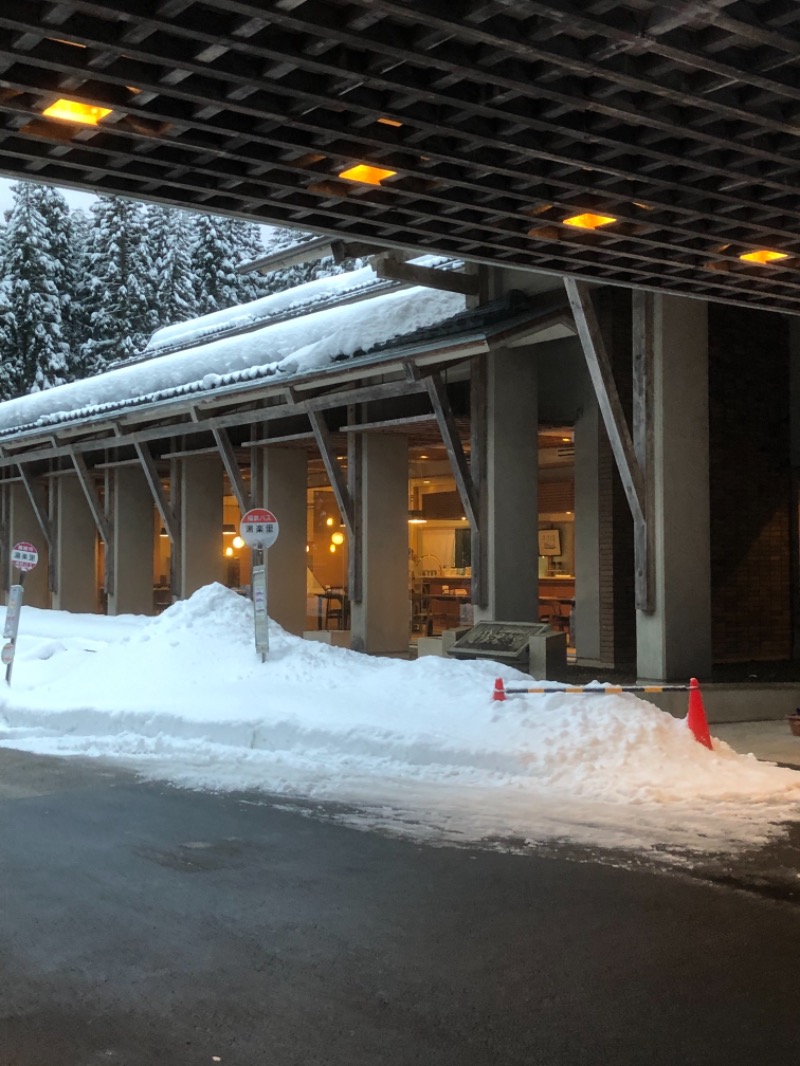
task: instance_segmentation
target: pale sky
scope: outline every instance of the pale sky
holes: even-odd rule
[[[60,190],[65,197],[71,209],[80,208],[88,209],[95,198],[92,194],[61,188]],[[11,189],[16,180],[0,176],[0,214],[11,208],[13,204],[13,197]]]

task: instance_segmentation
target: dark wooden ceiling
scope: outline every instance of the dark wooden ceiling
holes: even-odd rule
[[[552,0],[422,0],[104,0],[2,0],[0,7],[0,169],[2,173],[239,215],[382,244],[435,250],[485,261],[800,312],[800,4],[795,0]],[[112,108],[97,128],[43,118],[40,112],[58,96]],[[379,187],[343,181],[340,170],[363,161],[397,172]],[[613,216],[618,221],[593,233],[562,225],[565,218],[586,210]],[[788,258],[766,265],[744,263],[738,256],[755,248],[784,252]]]

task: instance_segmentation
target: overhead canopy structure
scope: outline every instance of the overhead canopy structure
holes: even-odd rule
[[[4,0],[0,14],[0,169],[6,174],[248,217],[390,247],[417,248],[476,260],[794,312],[800,311],[800,150],[800,5],[789,0],[493,0],[279,0],[248,3],[235,0]]]

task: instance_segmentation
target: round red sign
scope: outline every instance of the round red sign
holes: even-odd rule
[[[12,547],[11,556],[11,562],[14,567],[21,571],[30,571],[37,565],[39,556],[37,548],[32,544],[28,542],[19,542]]]
[[[279,532],[279,525],[275,516],[271,511],[259,508],[249,510],[242,518],[240,524],[240,536],[249,547],[269,548],[275,543]]]

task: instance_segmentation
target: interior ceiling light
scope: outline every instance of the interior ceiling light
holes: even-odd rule
[[[110,114],[112,109],[93,105],[89,105],[62,98],[57,100],[42,112],[43,116],[53,118],[90,125],[96,125],[106,116]]]
[[[395,176],[397,172],[393,170],[381,168],[365,164],[357,164],[344,171],[340,172],[338,176],[343,179],[364,184],[376,185],[380,185],[383,180]]]
[[[616,217],[603,215],[588,212],[583,214],[575,215],[563,220],[563,224],[579,228],[591,230],[617,222]]]
[[[344,534],[340,532],[334,532],[331,537],[332,543],[338,546],[342,545],[344,542]]]
[[[381,117],[377,119],[378,123],[389,126],[394,127],[402,127],[403,123],[397,120],[387,117]]]
[[[788,258],[788,253],[784,253],[766,249],[760,249],[750,252],[739,255],[740,260],[754,263],[763,264]]]

